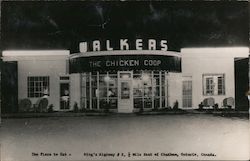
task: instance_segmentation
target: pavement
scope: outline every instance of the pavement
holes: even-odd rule
[[[148,111],[144,111],[140,113],[125,113],[107,112],[109,113],[101,112],[90,112],[92,111],[86,112],[71,112],[73,111],[58,112],[46,113],[48,112],[40,113],[34,113],[30,112],[26,113],[22,112],[18,113],[6,113],[1,115],[2,118],[31,118],[50,117],[74,117],[93,116],[108,116],[113,115],[117,116],[124,115],[133,115],[131,116],[138,115],[170,115],[191,114],[210,114],[218,116],[227,117],[236,117],[248,119],[249,117],[249,112],[247,111],[233,111],[235,110],[229,111],[225,111],[205,110],[201,111],[193,109],[184,110],[178,109],[180,110],[172,110]]]
[[[66,117],[50,117],[28,118],[3,118],[1,126],[1,157],[2,161],[17,161],[58,160],[156,160],[238,160],[248,160],[250,148],[249,145],[249,119],[240,119],[236,117],[231,118],[227,118],[210,115],[184,114],[175,114],[173,115],[116,115],[102,116]]]

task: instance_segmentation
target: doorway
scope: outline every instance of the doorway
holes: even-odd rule
[[[132,81],[133,77],[132,75],[132,71],[121,71],[119,72],[118,73],[118,112],[123,113],[129,113],[133,112],[133,95],[132,91],[133,91]]]
[[[60,83],[60,110],[69,110],[70,106],[69,108],[69,83]]]
[[[182,90],[182,97],[183,101],[182,99],[183,105],[181,106],[188,108],[188,107],[192,107],[192,80],[185,80],[183,81]]]

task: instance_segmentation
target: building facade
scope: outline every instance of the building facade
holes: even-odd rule
[[[107,109],[121,113],[129,113],[139,111],[140,109],[147,110],[164,108],[177,106],[184,109],[195,109],[201,107],[201,105],[205,108],[227,108],[229,103],[231,108],[235,108],[235,60],[248,57],[250,50],[246,47],[216,48],[183,48],[180,52],[176,52],[151,48],[144,50],[114,50],[100,51],[97,46],[95,51],[80,50],[83,52],[70,54],[69,50],[31,51],[3,51],[3,62],[17,62],[18,88],[18,101],[25,99],[29,99],[34,106],[41,98],[47,98],[50,106],[52,104],[55,111],[64,111],[73,110],[76,106],[81,109],[97,110],[101,111]],[[162,47],[165,47],[163,42]]]
[[[60,103],[60,97],[64,91],[64,87],[63,83],[67,82],[69,85],[68,65],[68,61],[69,51],[65,50],[57,51],[59,50],[53,50],[49,51],[3,51],[3,61],[12,62],[17,62],[17,70],[18,102],[23,99],[28,98],[34,106],[39,100],[44,97],[48,99],[49,104],[53,104],[55,110],[62,110]]]
[[[203,100],[211,98],[214,100],[214,103],[218,104],[219,108],[223,108],[225,105],[227,100],[232,100],[232,108],[235,108],[235,79],[235,72],[241,72],[239,71],[235,71],[235,60],[243,58],[248,58],[249,48],[242,48],[232,47],[230,48],[185,48],[181,50],[182,56],[182,69],[183,77],[189,77],[192,85],[192,97],[193,95],[192,104],[192,108],[197,107]],[[243,92],[241,93],[245,93],[248,89],[247,85]],[[246,99],[244,95],[244,99]]]
[[[84,53],[77,53],[70,56],[70,71],[75,79],[72,79],[72,90],[76,96],[71,99],[71,105],[75,103],[79,104],[82,108],[102,110],[108,107],[112,110],[119,112],[132,112],[137,111],[141,108],[145,109],[161,108],[170,106],[170,103],[178,99],[172,95],[170,96],[169,90],[173,85],[173,77],[180,75],[181,69],[181,59],[180,54],[176,52],[164,51],[142,50],[122,50],[120,51],[103,51]]]

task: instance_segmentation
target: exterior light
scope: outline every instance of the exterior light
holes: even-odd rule
[[[150,78],[148,74],[143,74],[142,76],[142,80],[145,81],[145,82],[149,80],[149,78]]]
[[[123,75],[122,76],[123,79],[128,79],[129,77],[129,75],[125,74]]]
[[[104,78],[105,83],[106,82],[109,82],[110,80],[110,78],[107,74]]]

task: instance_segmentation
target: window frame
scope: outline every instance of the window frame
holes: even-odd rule
[[[50,94],[50,80],[49,76],[28,76],[27,79],[27,97],[30,98],[39,98],[44,96],[44,91],[46,88],[44,87],[47,87],[48,92],[47,95],[48,97]]]
[[[225,73],[205,73],[207,74],[202,74],[202,81],[203,91],[202,89],[203,96],[222,96],[226,95],[226,85],[225,80],[226,78]],[[207,80],[209,79],[213,81],[212,85],[209,85],[207,84]],[[213,90],[211,91],[213,92],[208,92],[208,91],[208,87],[212,87],[211,86],[213,87],[210,89],[209,90]],[[221,84],[219,84],[219,78],[221,78]],[[221,87],[221,89],[218,88]],[[219,92],[220,91],[222,92]]]
[[[182,101],[183,101],[182,103],[183,107],[192,107],[193,105],[193,82],[190,78],[190,81],[188,78],[187,80],[183,80],[182,83]]]

